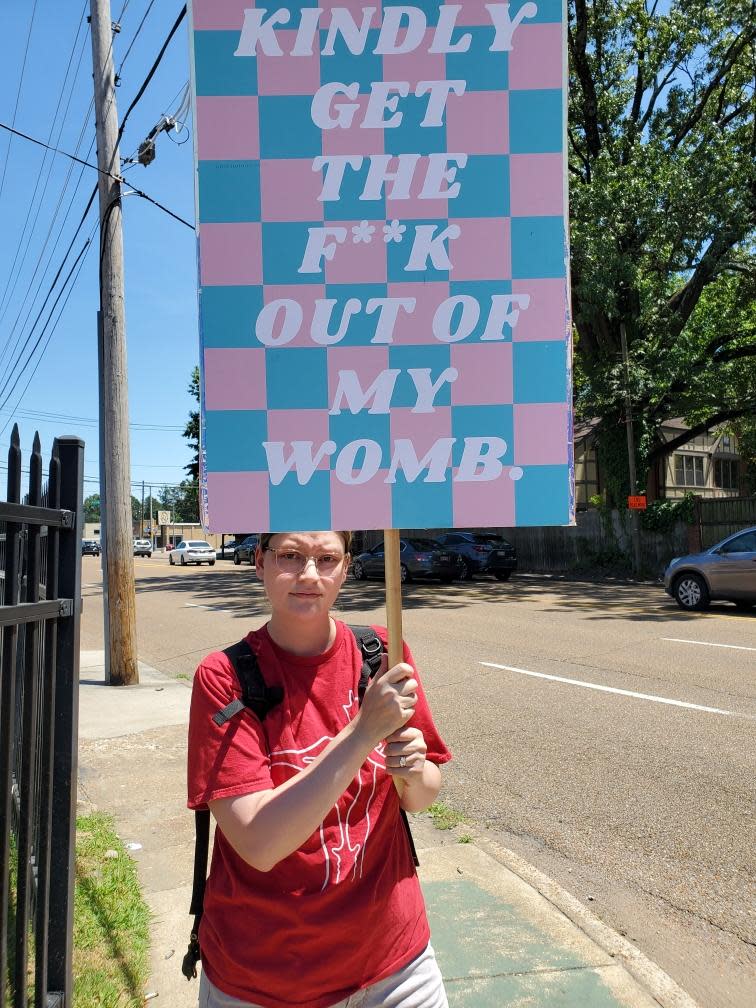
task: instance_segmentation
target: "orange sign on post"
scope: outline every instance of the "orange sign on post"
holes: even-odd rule
[[[633,495],[627,497],[627,505],[630,510],[645,510],[647,507],[647,500],[645,495],[638,495],[632,496]]]

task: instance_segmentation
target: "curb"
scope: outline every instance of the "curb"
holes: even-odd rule
[[[699,1004],[695,1001],[665,972],[630,942],[604,923],[589,909],[560,885],[517,854],[481,833],[479,828],[466,822],[466,830],[471,836],[475,844],[533,888],[611,957],[619,961],[633,978],[664,1008],[700,1008]]]

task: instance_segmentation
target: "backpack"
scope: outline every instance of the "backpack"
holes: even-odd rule
[[[223,725],[241,711],[248,707],[262,722],[270,710],[283,700],[282,687],[269,687],[265,682],[256,657],[246,640],[246,638],[223,650],[231,662],[242,692],[242,699],[236,698],[214,715],[212,720],[219,725]],[[210,812],[206,809],[195,811],[195,847],[192,895],[189,912],[194,918],[187,952],[182,963],[182,972],[188,981],[197,977],[197,964],[201,958],[199,935],[207,873],[210,825]],[[369,680],[378,672],[384,647],[374,630],[367,626],[349,626],[360,648],[363,660],[358,689],[358,700],[361,705]],[[414,863],[417,868],[419,863],[406,812],[400,808],[400,813]]]

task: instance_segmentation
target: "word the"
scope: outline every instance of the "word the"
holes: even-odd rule
[[[418,198],[431,200],[456,198],[460,191],[460,183],[455,181],[457,170],[466,167],[469,155],[462,153],[432,153],[422,157],[418,154],[405,153],[397,155],[379,154],[367,156],[368,168],[362,191],[358,198],[362,201],[374,201],[382,199],[385,185],[387,198],[394,200],[409,199],[414,178],[421,160],[425,163],[425,174]],[[366,159],[361,155],[339,155],[317,156],[312,162],[312,170],[316,172],[324,170],[322,189],[318,197],[318,201],[339,201],[347,166],[357,173]]]

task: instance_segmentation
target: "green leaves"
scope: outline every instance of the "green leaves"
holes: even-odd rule
[[[576,332],[576,410],[582,418],[601,416],[605,433],[621,421],[625,391],[629,388],[645,450],[660,452],[653,433],[661,419],[678,415],[699,423],[756,401],[756,356],[750,354],[756,340],[753,318],[754,237],[756,198],[752,167],[754,154],[752,50],[755,34],[750,3],[745,0],[673,0],[666,13],[650,12],[642,0],[571,1],[569,34],[571,65],[569,109],[573,315]],[[629,348],[629,381],[621,364],[620,323],[626,326]]]

